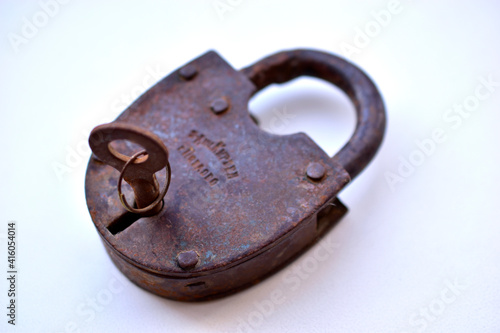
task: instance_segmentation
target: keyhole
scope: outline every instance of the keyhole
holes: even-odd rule
[[[249,107],[250,112],[258,119],[260,128],[273,134],[283,135],[304,132],[320,146],[331,157],[345,145],[354,131],[356,120],[355,107],[347,95],[337,87],[322,80],[308,77],[301,77],[283,84],[273,84],[259,92],[250,100]]]

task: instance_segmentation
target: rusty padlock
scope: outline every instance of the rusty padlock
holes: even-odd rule
[[[127,277],[139,286],[156,294],[176,300],[191,301],[210,299],[230,294],[254,284],[283,267],[313,244],[346,213],[347,208],[336,198],[341,189],[362,171],[375,154],[382,140],[385,127],[385,112],[381,96],[372,81],[356,66],[334,55],[312,50],[294,50],[275,54],[239,71],[235,70],[215,52],[211,51],[188,63],[159,82],[138,99],[112,123],[99,126],[92,131],[89,140],[93,153],[88,166],[85,185],[87,202],[91,217],[112,260]],[[252,95],[272,83],[282,83],[303,75],[320,78],[340,87],[351,99],[357,111],[356,130],[349,141],[332,159],[304,133],[280,136],[262,131],[248,113],[248,102]],[[122,190],[122,178],[128,183]],[[139,151],[135,150],[134,144],[143,148]]]

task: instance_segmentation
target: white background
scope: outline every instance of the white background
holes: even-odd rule
[[[6,272],[6,222],[18,221],[18,314],[16,327],[6,324],[7,283],[0,274],[0,332],[252,332],[500,332],[500,227],[497,201],[499,197],[500,77],[500,6],[494,1],[401,1],[395,9],[388,0],[372,1],[196,1],[71,1],[65,3],[5,0],[0,2],[0,101],[1,119],[0,264]],[[213,48],[238,69],[276,51],[301,47],[320,49],[345,56],[362,68],[374,79],[386,101],[388,124],[385,140],[373,163],[339,195],[351,211],[321,243],[284,270],[252,288],[223,300],[194,304],[165,300],[138,288],[121,275],[108,258],[88,214],[84,196],[84,174],[90,153],[86,145],[90,129],[117,117],[133,99],[181,65]],[[259,94],[249,105],[266,129],[275,133],[306,132],[332,156],[351,134],[355,122],[352,106],[338,90],[318,81],[305,79]],[[460,117],[452,108],[466,103],[471,110]],[[445,133],[440,143],[428,144],[435,130]],[[489,90],[481,84],[481,78],[496,82]],[[322,246],[334,250],[326,256],[316,250]],[[418,142],[428,142],[425,156]],[[402,167],[404,159],[418,165]],[[269,297],[274,290],[279,300]],[[367,28],[370,36],[361,36]]]

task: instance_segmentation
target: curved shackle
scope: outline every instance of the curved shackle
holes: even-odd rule
[[[357,122],[355,130],[350,139],[332,159],[341,164],[353,179],[359,174],[375,155],[383,139],[386,121],[385,110],[382,98],[377,88],[368,76],[361,70],[351,63],[337,56],[319,51],[299,49],[277,53],[262,59],[256,63],[240,70],[245,75],[257,86],[257,92],[272,83],[283,83],[301,76],[310,76],[320,78],[337,86],[348,95],[355,107],[357,115]]]

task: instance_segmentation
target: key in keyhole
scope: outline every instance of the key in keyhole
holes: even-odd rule
[[[120,172],[118,187],[120,198],[125,208],[131,212],[140,214],[143,216],[151,216],[156,214],[163,208],[162,200],[168,189],[170,181],[170,166],[168,162],[168,150],[161,140],[154,134],[139,127],[128,124],[115,122],[98,126],[93,129],[89,138],[89,144],[94,154],[103,162],[111,166]],[[117,140],[127,140],[142,146],[144,150],[130,157],[120,153],[111,146],[111,143]],[[121,181],[122,177],[134,190],[135,201],[137,208],[130,207],[121,193]],[[155,173],[164,168],[167,168],[167,180],[164,189],[160,192]]]

